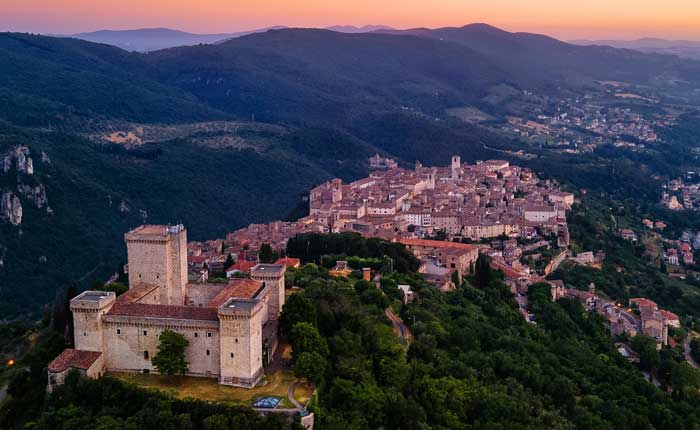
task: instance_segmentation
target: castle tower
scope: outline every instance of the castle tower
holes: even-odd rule
[[[115,292],[85,291],[70,301],[70,308],[73,314],[74,328],[74,339],[75,349],[80,350],[102,352],[104,351],[104,333],[102,320],[102,316],[110,310],[116,299]]]
[[[262,320],[264,305],[262,301],[231,298],[218,309],[218,315],[220,323],[220,384],[251,388],[259,382],[263,375],[263,363]]]
[[[270,290],[269,295],[270,299],[268,307],[269,320],[277,320],[282,311],[283,306],[285,302],[285,276],[286,266],[275,264],[258,264],[251,270],[250,275],[251,279],[265,284]]]
[[[159,304],[172,305],[184,305],[185,291],[188,278],[187,257],[187,239],[186,230],[183,225],[169,226],[159,225],[143,225],[125,234],[128,256],[128,271],[130,288],[141,283],[156,285],[160,288],[159,295]]]

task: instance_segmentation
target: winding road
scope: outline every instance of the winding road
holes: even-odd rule
[[[691,366],[695,368],[699,368],[700,367],[697,362],[693,359],[691,352],[690,346],[691,336],[687,335],[684,341],[684,355],[686,360]]]
[[[391,309],[390,307],[385,310],[386,317],[391,321],[399,336],[403,339],[408,343],[409,343],[413,340],[413,336],[409,329],[399,316],[397,316]]]

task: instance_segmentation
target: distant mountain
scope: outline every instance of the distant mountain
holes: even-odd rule
[[[587,46],[593,45],[604,46],[609,46],[619,48],[632,49],[647,53],[655,53],[675,55],[680,57],[700,60],[700,41],[684,40],[670,40],[654,38],[643,38],[634,40],[574,40],[569,42],[573,44]]]
[[[247,31],[231,33],[209,34],[197,34],[164,28],[160,28],[125,30],[102,30],[94,32],[77,34],[66,36],[93,42],[112,45],[128,51],[147,52],[174,47],[218,43],[230,39],[254,33],[266,31],[270,29],[278,29],[284,27],[270,27]]]
[[[467,47],[500,64],[505,70],[518,71],[522,82],[529,82],[535,85],[545,79],[553,83],[564,83],[570,85],[579,85],[595,80],[615,80],[656,84],[671,83],[679,79],[698,84],[700,80],[700,63],[686,62],[658,55],[649,55],[630,50],[616,49],[605,46],[581,46],[563,42],[545,35],[526,33],[511,33],[486,24],[470,24],[460,28],[452,27],[433,29],[422,28],[403,30],[380,30],[383,34],[409,35],[456,43]]]
[[[360,27],[355,26],[341,25],[333,26],[325,28],[331,31],[346,33],[366,33],[384,30],[393,30],[393,28],[388,26],[380,25],[368,25]]]

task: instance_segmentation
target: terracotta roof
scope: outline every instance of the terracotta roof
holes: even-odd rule
[[[195,320],[218,321],[217,308],[186,306],[159,305],[132,303],[127,304],[117,303],[112,308],[106,315],[137,317],[155,318],[176,319]]]
[[[86,370],[101,356],[101,352],[79,350],[73,349],[65,349],[62,353],[51,362],[48,367],[49,372],[56,373],[64,371],[70,368],[74,368]]]
[[[130,287],[128,291],[122,294],[117,298],[117,302],[125,304],[138,302],[141,299],[146,295],[159,287],[152,284],[141,283],[131,287]]]
[[[284,257],[286,258],[281,258],[276,261],[275,264],[282,265],[284,265],[288,267],[297,267],[301,264],[300,259],[296,258]]]
[[[407,246],[420,246],[424,247],[445,248],[451,248],[469,250],[474,250],[479,248],[476,245],[459,243],[455,242],[440,241],[420,239],[415,239],[403,238],[399,240],[399,244],[400,243]]]
[[[207,306],[215,308],[219,307],[229,299],[233,298],[254,299],[262,288],[262,283],[246,278],[244,279],[232,279],[227,286],[218,293],[207,305]]]
[[[630,302],[635,304],[639,307],[649,307],[656,308],[657,306],[658,305],[654,302],[646,298],[634,298],[630,299]]]
[[[258,264],[256,262],[242,261],[238,261],[233,265],[226,270],[227,272],[231,271],[235,271],[248,272],[254,267]]]
[[[667,319],[670,320],[679,320],[679,316],[674,313],[670,311],[666,310],[660,310],[659,313]]]

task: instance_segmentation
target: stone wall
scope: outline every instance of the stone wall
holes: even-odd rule
[[[140,318],[109,315],[104,318],[104,327],[106,367],[109,371],[121,371],[138,372],[146,369],[150,372],[157,372],[151,361],[157,352],[160,333],[169,329],[184,335],[190,343],[185,353],[189,366],[188,375],[195,376],[218,377],[220,373],[220,343],[218,322],[209,321],[180,320],[149,318]],[[144,351],[148,351],[148,358],[145,358]]]

